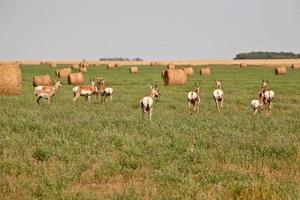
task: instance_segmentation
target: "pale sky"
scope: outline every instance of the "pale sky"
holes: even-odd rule
[[[0,0],[0,59],[97,59],[105,57],[139,57],[146,60],[177,59],[232,59],[238,52],[257,51],[284,51],[300,53],[300,0]]]

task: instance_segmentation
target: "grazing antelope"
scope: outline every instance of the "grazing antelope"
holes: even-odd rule
[[[95,85],[95,80],[91,79],[93,80],[89,80],[91,81],[91,85],[81,86],[75,86],[72,91],[73,91],[74,96],[73,101],[75,102],[77,98],[81,96],[85,96],[85,99],[89,101],[90,101],[90,99],[91,95],[97,93],[98,91],[97,92],[97,87]]]
[[[215,101],[217,109],[218,109],[218,112],[220,112],[220,107],[222,108],[223,107],[224,99],[224,93],[221,88],[221,80],[217,80],[215,81],[216,85],[216,89],[213,92],[213,97]],[[219,105],[220,102],[220,106]]]
[[[188,106],[189,109],[192,103],[193,107],[193,108],[196,113],[198,112],[199,108],[200,101],[200,97],[199,92],[200,94],[200,88],[199,84],[194,83],[194,91],[190,91],[187,96]]]
[[[40,104],[40,100],[43,99],[47,100],[47,101],[49,105],[52,101],[52,99],[55,94],[59,89],[60,87],[56,85],[57,86],[52,87],[50,91],[48,90],[43,89],[39,90],[38,89],[35,93],[35,96],[37,96],[37,103]]]
[[[156,84],[155,87],[152,87],[150,84],[150,91],[148,95],[143,97],[140,101],[140,104],[142,112],[142,117],[150,118],[149,119],[151,122],[152,114],[153,110],[154,100],[153,98],[157,98],[157,100],[160,96],[161,95],[157,86]]]
[[[103,78],[101,77],[96,79],[98,80],[98,83],[97,84],[98,94],[102,95],[101,96],[101,101],[102,103],[107,101],[106,100],[106,99],[109,95],[112,102],[112,100],[113,88],[109,87],[107,87]]]
[[[58,78],[55,82],[55,85],[53,86],[36,86],[35,89],[35,93],[33,94],[36,94],[38,90],[43,90],[50,91],[54,88],[53,87],[61,88],[62,86],[61,82]]]
[[[262,103],[263,102],[261,102],[257,99],[255,99],[251,101],[251,105],[253,109],[254,113],[253,112],[254,116],[258,111],[260,114],[260,110],[261,111],[263,106]]]

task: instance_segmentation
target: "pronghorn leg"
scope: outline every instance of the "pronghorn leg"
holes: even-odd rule
[[[216,106],[219,113],[220,111],[218,100],[215,100]]]
[[[222,108],[223,106],[224,100],[223,96],[222,98],[220,107]]]
[[[196,110],[195,110],[197,114],[199,110],[199,102],[197,102],[196,105]]]
[[[252,109],[254,110],[254,113],[253,113],[255,116],[258,110],[257,108]]]
[[[77,93],[73,95],[75,95],[75,97],[73,99],[74,103],[75,101],[80,95],[81,94]]]
[[[87,98],[87,99],[90,103],[90,97],[92,96],[88,95]]]
[[[151,123],[152,113],[153,109],[151,107],[149,110],[149,119]]]
[[[112,102],[112,97],[113,99],[112,94],[110,97],[110,98]]]
[[[38,95],[37,102],[39,105],[40,103],[40,99],[43,97],[39,96]]]
[[[191,104],[189,100],[188,103],[188,108],[190,108]]]

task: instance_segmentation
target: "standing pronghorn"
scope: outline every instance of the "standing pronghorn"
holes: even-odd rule
[[[199,109],[200,99],[200,88],[199,84],[194,83],[194,91],[190,91],[187,96],[188,106],[189,109],[192,103],[193,107],[193,108],[196,113],[197,113]]]
[[[142,117],[146,116],[144,117],[148,118],[148,116],[150,121],[151,121],[153,109],[154,102],[153,97],[158,98],[160,97],[160,93],[158,88],[156,84],[155,87],[152,87],[150,84],[150,91],[148,95],[143,97],[140,101],[140,104],[142,112]]]
[[[75,102],[76,99],[81,96],[85,96],[85,99],[89,101],[90,101],[90,96],[95,93],[97,93],[97,87],[95,85],[95,80],[89,80],[91,81],[91,85],[83,86],[75,86],[72,91],[73,91],[74,96],[73,101]]]
[[[220,112],[220,107],[222,108],[223,107],[224,99],[224,93],[221,88],[221,80],[217,80],[215,81],[216,85],[216,89],[213,92],[213,97],[215,101],[217,109],[218,109],[218,112]],[[220,102],[220,106],[219,105]]]
[[[104,102],[106,102],[106,97],[110,96],[111,102],[112,100],[113,88],[109,87],[107,87],[103,78],[101,77],[99,78],[97,78],[98,83],[97,84],[98,94],[102,95],[101,96],[101,100],[102,104]]]
[[[33,94],[36,94],[38,90],[42,90],[51,91],[54,87],[61,88],[62,86],[61,82],[58,78],[55,82],[55,85],[53,86],[42,86],[40,85],[35,87],[35,93]]]
[[[52,101],[52,98],[59,89],[60,87],[58,85],[54,85],[56,86],[52,87],[50,91],[48,90],[43,89],[37,90],[36,89],[35,96],[37,96],[37,103],[40,104],[40,100],[43,99],[47,100],[47,101],[49,105]]]
[[[262,83],[262,87],[260,91],[259,92],[259,101],[263,103],[263,104],[268,106],[268,110],[271,111],[272,107],[272,101],[274,97],[274,91],[270,90],[267,90],[267,83],[269,83],[269,81],[264,81],[263,79]]]

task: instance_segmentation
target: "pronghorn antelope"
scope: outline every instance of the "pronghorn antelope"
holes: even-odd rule
[[[259,98],[260,102],[261,102],[265,105],[267,105],[269,111],[271,111],[272,107],[272,101],[274,97],[274,91],[271,90],[261,89],[259,93]]]
[[[255,99],[251,101],[251,105],[253,109],[254,113],[253,112],[254,116],[257,112],[261,113],[260,112],[262,108],[263,107],[262,102],[261,102],[257,99]]]
[[[91,85],[81,86],[76,86],[73,88],[73,92],[74,96],[73,101],[76,101],[77,98],[81,96],[85,96],[85,99],[89,101],[90,101],[90,96],[95,93],[97,93],[97,87],[95,85],[95,80],[89,80],[91,81]]]
[[[107,87],[103,78],[102,77],[98,78],[97,79],[98,82],[96,88],[97,86],[98,94],[101,95],[101,103],[106,102],[106,97],[110,96],[111,102],[112,100],[113,88],[109,87]]]
[[[38,90],[35,92],[35,96],[37,96],[37,103],[40,104],[40,100],[43,99],[47,100],[48,104],[50,104],[52,100],[52,99],[55,94],[59,89],[60,87],[56,85],[57,86],[52,87],[50,91],[49,90],[45,90],[45,89]]]
[[[148,119],[151,121],[153,109],[154,102],[153,98],[158,98],[160,97],[160,93],[158,88],[156,84],[155,87],[152,87],[150,84],[150,91],[148,95],[143,97],[140,101],[140,104],[142,112],[142,117],[150,118]]]
[[[62,86],[61,82],[59,79],[55,81],[55,85],[53,86],[36,86],[35,89],[35,93],[33,94],[36,94],[38,90],[43,90],[50,91],[54,88],[53,87],[61,88]]]
[[[224,99],[224,93],[221,88],[221,80],[217,80],[215,81],[216,85],[216,89],[213,92],[213,97],[215,101],[217,109],[218,109],[218,112],[220,112],[220,107],[222,108],[223,107]],[[219,105],[220,102],[220,106]]]
[[[199,108],[200,101],[200,97],[199,92],[200,94],[200,88],[199,84],[194,83],[194,91],[190,91],[187,96],[188,106],[189,109],[192,103],[193,107],[193,108],[196,113],[198,112]]]

